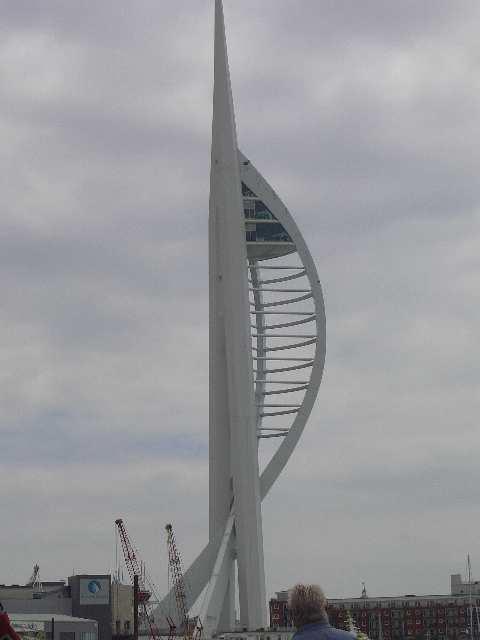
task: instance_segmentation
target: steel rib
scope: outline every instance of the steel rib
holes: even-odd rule
[[[289,357],[285,357],[277,356],[279,357],[269,356],[263,356],[259,357],[255,356],[252,358],[255,360],[260,360],[264,361],[266,360],[271,361],[269,360],[282,361],[288,361],[307,362],[311,362],[314,360],[311,358],[303,358]]]
[[[252,334],[253,338],[261,337],[268,337],[281,338],[310,339],[318,339],[318,336],[315,334],[307,335],[309,334],[266,334],[264,333],[258,334]]]
[[[254,288],[249,288],[250,291],[275,292],[284,293],[306,293],[311,292],[311,289],[273,289],[269,288],[257,287],[258,288],[252,287]]]
[[[256,437],[264,439],[279,437],[285,437],[288,433],[288,431],[284,431],[286,432],[267,434],[262,434],[260,431],[258,436]]]
[[[294,408],[296,409],[290,409],[283,411],[269,412],[265,412],[260,414],[261,417],[271,417],[283,415],[287,415],[291,414],[298,413],[299,408]]]
[[[266,347],[264,350],[265,352],[270,351],[277,351],[303,347],[308,346],[317,342],[317,338],[313,338],[305,341],[292,344],[283,345],[275,347]]]
[[[306,368],[311,367],[313,366],[314,362],[313,360],[310,360],[306,363],[292,366],[276,368],[272,369],[264,369],[264,373],[267,374],[285,372],[290,371],[294,371]]]
[[[277,395],[281,394],[292,393],[305,390],[308,388],[308,382],[307,384],[297,387],[290,388],[278,390],[274,390],[264,391],[262,393],[263,396],[272,395]]]
[[[286,380],[277,380],[257,379],[259,380],[255,380],[255,382],[269,383],[276,384],[284,384],[303,385],[308,385],[309,381]]]
[[[253,315],[288,315],[305,316],[312,315],[312,311],[305,312],[291,311],[252,311],[251,309],[250,313]]]
[[[272,270],[284,269],[297,270],[301,270],[305,268],[302,266],[298,266],[278,265],[259,265],[259,269]]]
[[[271,279],[267,280],[260,280],[258,284],[262,285],[263,284],[270,284],[284,282],[296,279],[302,277],[306,275],[306,271],[304,268],[304,270],[298,273],[299,274],[294,274],[280,278]]]
[[[258,407],[281,408],[299,408],[302,406],[299,404],[288,404],[268,403],[260,403],[255,405]]]
[[[265,325],[264,329],[269,330],[269,329],[282,328],[292,326],[294,326],[306,323],[316,320],[316,314],[314,314],[309,317],[299,320],[286,323],[282,323],[273,325]],[[252,328],[257,328],[254,326],[252,326]]]
[[[314,293],[310,292],[305,295],[300,296],[292,298],[284,299],[278,301],[263,303],[259,306],[264,309],[268,307],[283,306],[281,305],[292,304],[306,300],[311,299]]]

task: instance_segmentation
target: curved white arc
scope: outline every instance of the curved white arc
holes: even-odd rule
[[[258,285],[258,270],[256,261],[252,260],[249,263],[251,279],[254,285],[253,290],[254,302],[255,308],[263,306],[263,294],[261,289]],[[266,339],[263,337],[265,321],[263,316],[256,316],[255,321],[256,322],[255,329],[259,335],[257,339],[257,356],[261,358],[265,357],[265,349]],[[256,403],[258,406],[265,388],[265,383],[259,380],[255,382],[255,397]],[[263,378],[265,366],[263,359],[258,367],[257,378]],[[261,423],[261,414],[260,409],[257,409],[256,425],[257,431]]]
[[[310,380],[301,406],[289,431],[261,475],[260,482],[261,495],[263,500],[285,466],[298,442],[314,404],[320,385],[324,369],[326,350],[326,325],[325,308],[323,294],[317,270],[309,250],[295,222],[284,204],[275,192],[243,153],[239,151],[240,166],[242,179],[245,183],[265,204],[285,228],[292,239],[306,272],[312,292],[315,305],[317,342]]]

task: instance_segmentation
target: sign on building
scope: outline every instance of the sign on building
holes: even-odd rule
[[[101,578],[86,578],[80,580],[79,603],[81,605],[108,605],[110,601],[110,593],[109,591],[110,583],[109,579]]]

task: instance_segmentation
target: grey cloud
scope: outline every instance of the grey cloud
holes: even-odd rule
[[[225,4],[240,145],[290,207],[317,261],[326,297],[328,334],[326,374],[312,418],[292,461],[263,505],[269,594],[298,580],[321,581],[331,595],[355,595],[363,578],[373,594],[448,590],[448,573],[458,570],[468,549],[475,560],[477,519],[471,508],[478,483],[478,310],[479,262],[478,119],[476,4],[426,3],[252,1]],[[21,580],[39,558],[45,579],[69,573],[73,567],[98,570],[112,566],[112,519],[123,514],[163,590],[167,584],[160,531],[167,519],[176,522],[185,562],[192,560],[207,538],[208,347],[207,238],[212,12],[211,3],[102,3],[85,7],[52,3],[9,2],[4,10],[0,123],[4,144],[0,153],[3,198],[0,231],[1,325],[0,445],[9,451],[9,476],[1,490],[16,525],[1,530],[2,582]]]
[[[271,31],[279,48],[288,48],[300,44],[314,48],[335,46],[339,41],[346,40],[354,46],[363,40],[374,42],[386,47],[397,46],[408,46],[416,38],[424,38],[435,32],[445,33],[458,25],[462,25],[477,13],[478,8],[474,2],[467,2],[460,7],[455,7],[447,1],[435,2],[431,0],[420,5],[413,0],[395,5],[387,4],[372,0],[359,4],[349,0],[316,2],[312,0],[304,2],[300,5],[293,0],[288,0],[280,5],[273,0],[262,4],[262,9],[258,12],[258,3],[252,0],[249,6],[251,13],[260,12],[260,21],[264,18],[274,23],[276,28]],[[277,33],[288,34],[290,39],[279,38]],[[237,15],[243,13],[237,9]]]

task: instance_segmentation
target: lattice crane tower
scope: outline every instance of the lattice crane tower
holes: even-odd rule
[[[215,0],[214,84],[209,219],[210,360],[209,493],[209,542],[186,572],[185,579],[189,586],[187,607],[191,607],[205,588],[200,615],[204,637],[209,638],[216,632],[235,629],[235,594],[238,586],[241,627],[253,630],[267,626],[261,503],[284,467],[298,442],[317,395],[324,367],[326,338],[324,301],[316,268],[306,244],[286,206],[254,166],[238,148],[226,44],[222,1]],[[280,444],[260,473],[260,441]],[[162,603],[164,609],[172,608],[175,596],[172,589]]]

